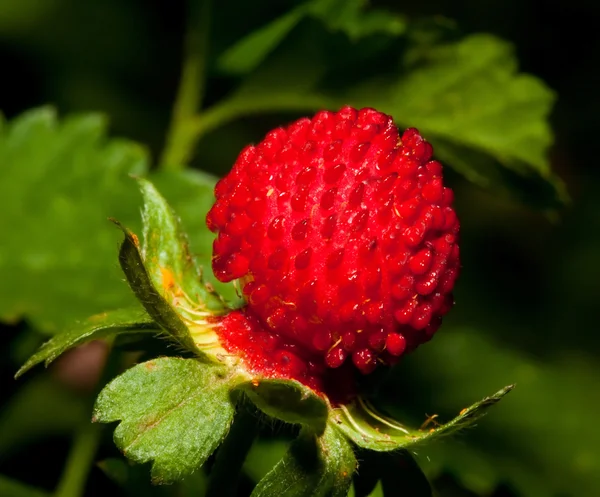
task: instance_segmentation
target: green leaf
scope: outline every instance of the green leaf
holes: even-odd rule
[[[265,59],[289,34],[303,18],[309,16],[319,20],[333,31],[340,31],[347,35],[351,40],[356,41],[361,38],[378,34],[395,37],[404,33],[406,29],[406,21],[398,15],[384,10],[365,9],[367,2],[363,0],[313,0],[304,3],[238,41],[221,55],[218,62],[219,69],[223,72],[237,75],[246,74],[257,68]]]
[[[396,80],[371,80],[350,91],[347,96],[361,105],[371,105],[394,116],[403,127],[416,126],[432,143],[439,158],[447,161],[470,180],[484,187],[515,189],[516,184],[499,184],[503,177],[498,171],[499,167],[508,169],[525,182],[525,186],[546,182],[552,190],[541,199],[547,206],[554,207],[565,200],[564,187],[551,172],[546,152],[553,140],[548,119],[555,97],[554,93],[536,77],[517,72],[517,62],[510,44],[490,35],[471,35],[458,42],[424,48],[418,47],[404,56],[404,76]],[[480,156],[472,157],[471,151],[483,154],[484,160]]]
[[[292,424],[298,424],[308,427],[317,434],[323,433],[326,425],[328,414],[328,407],[323,398],[315,394],[313,390],[294,380],[263,379],[259,381],[242,383],[241,387],[246,394],[257,407],[270,416]]]
[[[0,496],[13,497],[50,497],[49,493],[3,475],[0,475]]]
[[[329,27],[335,31],[342,31],[353,41],[357,41],[362,38],[375,35],[382,35],[390,37],[396,37],[405,33],[407,26],[405,18],[395,13],[381,9],[367,8],[368,4],[367,0],[317,0],[310,3],[310,13]]]
[[[201,135],[239,116],[268,112],[313,111],[323,108],[335,110],[348,103],[356,107],[374,107],[393,116],[400,127],[417,127],[434,146],[435,156],[479,186],[512,194],[524,201],[543,208],[557,208],[568,199],[564,185],[550,170],[547,153],[553,137],[547,120],[556,96],[540,79],[518,72],[516,59],[511,45],[491,35],[473,35],[455,43],[408,45],[390,36],[387,43],[376,44],[371,40],[360,39],[354,43],[336,38],[322,28],[303,20],[292,29],[286,39],[253,70],[230,97],[206,112],[190,125]],[[376,62],[384,57],[393,59],[384,75]],[[365,16],[358,16],[356,23],[365,22]],[[347,53],[353,54],[352,60],[345,57]],[[336,50],[323,50],[332,45]],[[288,60],[295,60],[292,68]]]
[[[154,287],[160,290],[162,296],[181,312],[188,310],[192,313],[199,311],[208,311],[214,314],[225,310],[224,303],[218,297],[215,292],[208,289],[204,284],[201,273],[194,256],[190,252],[188,236],[180,229],[180,221],[166,201],[149,181],[140,178],[139,182],[144,201],[143,219],[144,237],[142,252],[146,270]]]
[[[324,108],[338,108],[349,102],[342,93],[352,86],[357,73],[364,78],[365,71],[381,50],[388,49],[389,41],[393,41],[405,30],[405,20],[388,12],[364,9],[365,2],[361,0],[315,0],[306,3],[282,17],[264,29],[266,33],[273,29],[285,26],[288,31],[284,37],[277,35],[277,47],[274,43],[263,46],[260,58],[249,52],[256,49],[244,39],[236,46],[236,65],[247,71],[246,77],[230,97],[205,112],[190,123],[190,133],[202,134],[236,117],[264,112],[312,111]],[[325,92],[321,86],[342,75],[341,87],[330,93]],[[256,61],[252,66],[244,66],[248,60]],[[258,32],[249,36],[253,39],[259,36]]]
[[[212,285],[220,295],[226,299],[231,307],[239,307],[240,299],[236,294],[233,284],[219,282],[214,276],[211,269],[212,245],[215,237],[213,233],[208,230],[205,220],[207,213],[214,203],[214,187],[218,178],[194,169],[174,172],[159,171],[151,175],[152,182],[173,208],[182,221],[182,227],[189,237],[190,251],[203,269],[202,275],[206,281]]]
[[[226,436],[234,414],[234,407],[230,398],[231,380],[224,368],[204,364],[192,359],[170,358],[160,358],[137,365],[114,380],[99,394],[94,410],[94,421],[106,422],[121,421],[114,433],[115,442],[127,457],[138,463],[153,461],[151,474],[154,483],[167,483],[179,480],[198,469]]]
[[[122,230],[125,236],[119,252],[119,261],[129,284],[134,293],[152,319],[166,331],[168,335],[187,350],[193,351],[202,357],[205,355],[196,347],[187,325],[183,322],[181,317],[155,287],[149,276],[139,249],[139,240],[137,236],[115,221]]]
[[[104,338],[118,334],[137,332],[151,332],[159,329],[152,319],[148,317],[140,307],[121,309],[92,316],[85,321],[73,327],[67,331],[54,336],[41,347],[36,353],[32,355],[16,374],[14,378],[17,378],[36,365],[44,362],[46,367],[55,359],[68,349],[92,340]]]
[[[411,448],[416,445],[424,443],[444,435],[450,435],[472,424],[486,413],[487,409],[495,404],[514,388],[514,384],[504,388],[493,395],[485,398],[461,410],[460,414],[450,421],[434,428],[416,430],[408,428],[394,420],[379,414],[368,402],[361,398],[347,406],[342,405],[335,410],[331,423],[350,438],[357,445],[362,448],[382,452]]]
[[[137,225],[137,208],[139,196],[129,174],[144,174],[147,168],[147,157],[142,147],[131,142],[105,138],[106,123],[102,115],[92,114],[69,117],[58,123],[53,109],[41,108],[24,113],[6,125],[0,122],[0,194],[3,199],[3,214],[0,218],[2,241],[0,245],[0,294],[0,320],[14,321],[24,316],[38,329],[53,334],[74,321],[105,310],[135,304],[131,294],[122,283],[122,277],[114,262],[117,237],[106,220],[111,215]]]
[[[357,464],[352,448],[343,435],[331,427],[327,427],[324,433],[319,437],[306,428],[302,430],[297,440],[292,443],[288,451],[283,458],[258,484],[251,497],[264,497],[277,495],[283,497],[303,497],[309,495],[317,497],[346,497],[350,488],[352,476],[356,470]]]
[[[513,163],[520,169],[506,167],[501,161],[491,155],[457,143],[451,143],[443,138],[435,137],[432,141],[435,148],[435,156],[451,167],[473,183],[485,188],[505,194],[522,202],[541,209],[556,208],[568,201],[568,194],[562,181],[556,176],[552,174],[546,176],[538,174],[535,170],[517,160]]]
[[[238,41],[221,55],[218,61],[218,67],[220,71],[231,74],[244,74],[249,72],[258,66],[264,59],[285,37],[304,16],[307,10],[305,5],[302,5]]]

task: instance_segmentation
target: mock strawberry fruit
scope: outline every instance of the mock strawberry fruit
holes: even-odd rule
[[[208,228],[219,235],[214,242],[213,269],[219,281],[239,280],[247,306],[225,318],[218,332],[224,347],[242,357],[250,369],[265,376],[294,378],[321,392],[332,370],[354,368],[364,374],[372,372],[378,363],[392,364],[405,353],[431,338],[453,303],[452,290],[459,271],[458,220],[452,206],[453,192],[443,184],[441,163],[431,159],[433,150],[416,129],[408,129],[400,136],[391,117],[369,108],[358,110],[346,106],[338,112],[324,111],[270,132],[260,144],[243,149],[230,173],[215,188],[216,201],[207,217]]]

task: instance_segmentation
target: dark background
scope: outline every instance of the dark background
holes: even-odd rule
[[[415,18],[443,16],[453,20],[459,33],[491,32],[514,43],[521,69],[542,78],[559,96],[551,119],[557,137],[551,152],[552,168],[566,181],[572,203],[552,217],[477,188],[451,173],[463,227],[462,249],[465,266],[457,292],[458,305],[451,320],[455,326],[466,325],[487,331],[508,347],[542,362],[585,354],[587,363],[599,368],[600,333],[597,327],[600,271],[600,174],[596,161],[600,113],[600,37],[598,33],[600,3],[590,0],[562,2],[453,0],[449,1],[399,2],[372,2]],[[75,0],[0,0],[0,108],[8,119],[29,108],[51,102],[61,112],[100,110],[110,116],[112,134],[139,140],[157,154],[162,146],[179,75],[185,8],[183,1],[107,0],[86,3]],[[194,165],[217,174],[225,173],[243,144],[259,139],[272,125],[294,116],[284,115],[240,120],[206,137],[199,145]],[[60,473],[70,440],[60,435],[31,444],[24,452],[0,460],[0,472],[50,489]],[[263,0],[259,2],[232,1],[229,8],[216,11],[218,29],[215,44],[224,46],[288,9],[287,1]],[[16,365],[9,350],[25,324],[3,328],[0,337],[2,403],[19,387],[12,380]],[[462,489],[451,471],[437,479],[441,495],[473,495]],[[95,468],[89,495],[101,495],[113,485]],[[227,81],[210,80],[206,103],[213,102],[229,90]],[[581,404],[597,405],[598,385],[591,382],[591,389],[580,393]],[[582,438],[598,422],[577,416],[571,422],[580,427]],[[521,495],[506,485],[501,485],[494,495]],[[520,416],[544,418],[545,412],[522,412]],[[555,409],[570,409],[558,396]],[[546,468],[532,468],[542,478]],[[510,382],[511,370],[506,370],[506,382]],[[587,496],[599,495],[591,487]]]

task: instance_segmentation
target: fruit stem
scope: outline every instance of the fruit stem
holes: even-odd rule
[[[167,170],[179,170],[185,168],[192,154],[196,139],[187,123],[200,109],[204,95],[206,76],[207,57],[209,41],[210,11],[210,0],[188,0],[187,5],[187,28],[185,41],[184,60],[176,99],[173,107],[170,127],[167,135],[165,148],[158,166]]]
[[[93,424],[86,420],[79,428],[76,433],[75,438],[67,459],[66,465],[54,495],[56,497],[78,497],[82,496],[89,471],[90,471],[99,441],[102,426]]]
[[[308,95],[300,96],[293,94],[270,94],[239,97],[233,96],[205,110],[202,115],[194,116],[186,122],[186,133],[195,143],[205,134],[238,118],[262,113],[285,112],[312,112],[321,109],[338,107],[338,102],[333,102],[328,98],[317,95]]]
[[[237,489],[238,477],[248,452],[257,436],[259,423],[258,417],[249,404],[242,402],[237,413],[230,431],[227,437],[218,450],[215,462],[210,473],[206,497],[228,497],[237,495]]]
[[[81,426],[77,429],[72,446],[69,452],[63,472],[54,493],[54,497],[79,497],[84,495],[85,486],[89,472],[94,461],[103,426],[92,424],[88,420],[84,420]],[[107,339],[108,347],[106,361],[99,381],[91,398],[93,404],[96,397],[105,384],[117,374],[121,366],[121,355],[116,353],[112,347],[114,339]]]

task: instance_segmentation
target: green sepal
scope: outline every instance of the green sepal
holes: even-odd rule
[[[235,408],[230,393],[236,380],[226,368],[202,363],[194,359],[170,358],[159,358],[135,366],[116,378],[105,387],[98,397],[94,408],[93,421],[106,423],[120,421],[114,432],[115,443],[129,459],[139,463],[153,461],[151,473],[153,482],[159,484],[177,481],[192,473],[200,467],[224,439],[233,420]]]
[[[244,383],[240,387],[254,404],[267,415],[285,422],[309,427],[314,432],[320,435],[324,432],[327,422],[329,407],[323,398],[317,395],[314,391],[297,381],[293,380],[263,379]]]
[[[180,345],[186,349],[195,352],[202,358],[206,358],[205,354],[199,351],[190,335],[188,328],[180,316],[155,287],[148,273],[139,249],[139,238],[123,226],[117,220],[112,221],[122,230],[125,236],[119,252],[119,261],[129,285],[152,319],[162,328]]]
[[[165,199],[149,181],[144,179],[138,179],[144,202],[144,207],[142,215],[143,225],[143,237],[142,254],[146,269],[151,281],[165,299],[171,302],[177,307],[187,308],[191,312],[203,310],[213,313],[221,313],[225,311],[226,307],[218,295],[203,283],[202,274],[195,258],[189,250],[189,241],[187,235],[180,227],[180,221]]]
[[[348,493],[357,464],[352,447],[344,435],[328,425],[322,435],[318,436],[309,429],[303,429],[297,439],[293,442],[281,461],[260,481],[253,492],[251,497],[303,497],[307,496],[320,497],[345,497]]]
[[[37,352],[32,355],[16,374],[15,379],[20,376],[36,365],[44,362],[46,367],[59,356],[67,350],[89,341],[126,333],[148,333],[159,329],[152,319],[147,315],[142,308],[135,307],[106,312],[92,316],[83,322],[60,334],[56,335],[42,345]]]
[[[459,415],[447,423],[434,428],[417,430],[408,428],[395,421],[376,412],[374,408],[361,398],[349,405],[339,407],[332,412],[330,423],[346,435],[358,446],[365,449],[383,452],[404,449],[426,442],[438,437],[454,433],[470,425],[486,413],[488,409],[499,401],[515,387],[510,385],[492,395],[462,410]]]
[[[215,236],[206,225],[206,214],[214,204],[214,188],[218,178],[209,174],[196,169],[187,169],[179,171],[154,171],[150,178],[154,186],[167,201],[181,221],[180,228],[186,232],[189,243],[189,250],[200,267],[204,269],[202,276],[205,281],[205,286],[215,289],[219,296],[224,298],[230,308],[237,308],[243,306],[243,300],[236,292],[233,282],[222,283],[216,278],[211,270],[213,241]]]

